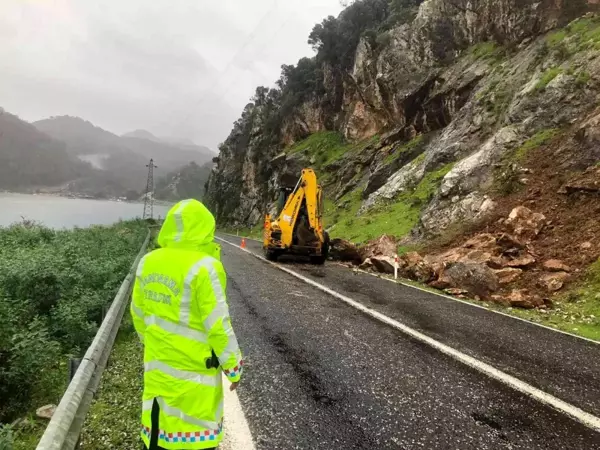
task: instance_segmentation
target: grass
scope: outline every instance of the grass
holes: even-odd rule
[[[481,59],[492,62],[493,66],[500,64],[504,59],[506,49],[500,46],[496,43],[492,41],[488,41],[476,44],[469,48],[468,52],[476,61]]]
[[[522,144],[514,153],[512,159],[522,163],[526,159],[529,152],[538,148],[546,144],[554,138],[560,133],[560,129],[546,129],[541,131],[540,131],[533,136]]]
[[[398,147],[384,159],[384,164],[388,165],[390,164],[399,158],[404,154],[409,153],[422,144],[424,139],[423,135],[419,135],[414,138],[410,141],[399,147]]]
[[[586,86],[591,79],[591,76],[589,72],[585,71],[581,71],[577,73],[575,80],[575,84],[579,87],[581,88]]]
[[[142,392],[143,388],[143,350],[133,329],[128,310],[126,314],[110,358],[109,363],[102,377],[100,389],[91,407],[86,419],[81,439],[82,448],[87,450],[122,449],[133,449],[141,447],[141,440],[139,436]]]
[[[324,131],[322,132],[314,133],[304,140],[290,147],[286,151],[288,154],[305,153],[315,161],[313,165],[316,169],[320,169],[335,161],[336,161],[348,154],[358,153],[368,146],[375,144],[379,141],[379,136],[377,135],[356,143],[350,143],[346,142],[340,133],[331,131]]]
[[[561,43],[566,39],[569,34],[567,29],[562,29],[552,33],[547,37],[546,41],[550,47],[555,47]]]
[[[487,57],[493,54],[497,51],[498,47],[496,43],[491,41],[479,43],[470,48],[469,51],[476,59]]]
[[[329,229],[332,237],[341,237],[359,243],[365,242],[385,234],[389,234],[399,237],[406,236],[418,222],[422,209],[434,194],[443,178],[452,168],[454,164],[449,164],[436,171],[427,173],[424,177],[411,191],[399,194],[395,199],[382,201],[366,213],[360,216],[356,216],[362,203],[362,185],[339,200],[337,208],[332,202],[325,203],[325,225]]]
[[[579,52],[587,50],[600,50],[600,15],[593,17],[589,17],[581,18],[573,22],[564,28],[551,33],[547,36],[546,41],[547,46],[554,51],[557,56],[561,59],[566,59]]]
[[[562,73],[563,69],[559,67],[555,67],[547,70],[543,73],[540,79],[535,86],[535,91],[541,91],[545,90],[549,83],[553,81],[558,75]]]
[[[487,88],[477,93],[475,99],[485,107],[487,111],[493,114],[496,119],[499,119],[506,111],[510,105],[514,93],[509,86],[508,86],[499,79],[496,79],[491,82]]]

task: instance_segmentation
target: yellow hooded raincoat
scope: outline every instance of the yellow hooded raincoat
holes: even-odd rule
[[[242,371],[242,356],[231,324],[226,297],[226,275],[220,260],[220,247],[214,242],[215,220],[206,207],[196,200],[186,200],[175,205],[167,215],[158,237],[160,248],[146,255],[138,266],[131,307],[134,325],[144,346],[144,383],[141,439],[149,446],[152,425],[151,412],[155,400],[160,410],[158,424],[158,445],[166,449],[200,449],[216,447],[222,438],[223,403],[222,370],[231,382],[239,381]],[[220,367],[216,368],[207,363],[213,354],[217,356]]]

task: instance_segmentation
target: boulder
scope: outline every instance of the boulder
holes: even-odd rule
[[[519,206],[512,210],[506,222],[513,230],[516,236],[528,240],[532,240],[540,233],[546,222],[546,218],[543,214],[534,212],[524,206]]]
[[[528,290],[524,289],[522,290],[514,290],[505,296],[494,296],[493,301],[500,303],[505,304],[509,306],[522,308],[527,309],[532,309],[538,307],[544,306],[544,301],[540,297],[530,294]]]
[[[443,271],[445,266],[445,262],[439,257],[430,255],[426,255],[423,260],[424,264],[431,268],[434,278],[438,278]]]
[[[548,260],[543,263],[543,268],[548,271],[553,272],[569,272],[571,271],[570,267],[560,260],[554,259],[550,259],[552,260]]]
[[[482,264],[489,265],[493,257],[492,253],[487,252],[482,250],[473,250],[458,260],[461,262],[467,262],[478,263]]]
[[[494,235],[487,233],[483,233],[475,236],[468,240],[463,246],[464,247],[470,249],[484,250],[493,253],[496,251],[498,246],[496,237]]]
[[[362,260],[376,256],[382,255],[394,258],[397,252],[397,240],[392,236],[384,235],[376,239],[368,242],[363,246],[359,248],[359,253]]]
[[[544,274],[540,279],[540,284],[544,287],[550,292],[556,292],[563,288],[564,284],[570,277],[569,273],[563,272],[556,272],[558,273]]]
[[[359,266],[359,269],[363,270],[367,270],[367,271],[373,268],[374,266],[370,258],[366,258]]]
[[[359,264],[362,260],[360,253],[356,245],[349,241],[341,239],[334,239],[330,241],[329,255],[332,259],[340,261],[350,261]]]
[[[509,284],[513,282],[520,277],[523,271],[517,268],[502,268],[504,269],[495,270],[494,272],[498,278],[501,285]]]
[[[417,252],[408,252],[401,256],[400,259],[404,262],[406,267],[410,267],[415,266],[423,262],[424,258]]]
[[[424,283],[428,283],[435,278],[435,272],[430,262],[416,252],[410,252],[401,256],[399,260],[399,264],[404,274],[407,278],[419,281]]]
[[[443,290],[450,289],[454,289],[456,288],[451,288],[452,284],[450,279],[443,276],[440,276],[439,278],[435,280],[428,283],[429,286],[434,288],[437,289]]]
[[[505,259],[501,257],[491,257],[487,264],[490,268],[495,269],[501,269],[506,267],[508,263],[509,262]]]
[[[448,283],[450,287],[462,289],[468,291],[473,296],[477,296],[483,299],[489,298],[492,293],[498,290],[500,285],[498,277],[490,268],[483,264],[458,262],[456,263],[451,263],[443,272],[439,280]]]
[[[536,263],[536,259],[531,255],[527,253],[527,254],[524,255],[516,258],[512,260],[508,261],[506,265],[509,267],[518,268],[526,268],[531,266],[535,264]]]
[[[49,404],[38,408],[36,411],[36,416],[43,419],[50,420],[52,417],[55,411],[57,406],[53,404]]]
[[[509,250],[516,248],[517,249],[521,250],[526,247],[522,242],[515,237],[507,233],[504,233],[496,239],[496,244],[501,247],[503,252]]]
[[[471,250],[462,247],[458,247],[449,250],[439,255],[439,259],[445,262],[457,262],[464,258]]]
[[[394,274],[394,258],[387,256],[380,255],[382,256],[374,256],[369,259],[374,268],[379,272],[383,273]]]

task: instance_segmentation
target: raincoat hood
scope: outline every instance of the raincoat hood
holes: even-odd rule
[[[185,249],[205,252],[214,257],[219,259],[220,250],[220,246],[214,242],[215,224],[215,220],[211,212],[200,202],[193,199],[182,201],[173,206],[167,214],[158,236],[158,244],[163,248]]]

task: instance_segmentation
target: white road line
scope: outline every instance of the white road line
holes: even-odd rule
[[[224,437],[220,447],[224,450],[254,450],[255,448],[249,426],[246,419],[243,411],[236,391],[230,392],[228,382],[224,382]]]
[[[460,303],[476,308],[485,310],[492,313],[497,314],[551,331],[557,333],[566,335],[592,343],[600,345],[600,341],[595,340],[578,335],[562,330],[535,322],[513,315],[471,302],[460,299],[432,290],[425,289],[421,287],[398,280],[396,280],[373,273],[359,269],[352,269],[359,272],[409,288],[417,290]],[[220,233],[233,237],[238,238],[241,237],[227,233]],[[246,239],[258,242],[263,242],[256,239],[246,237]],[[339,264],[340,267],[347,267],[342,264]]]
[[[537,388],[513,376],[503,372],[488,364],[461,352],[397,321],[377,311],[369,308],[356,301],[281,265],[268,261],[263,257],[226,240],[217,237],[217,239],[241,250],[289,274],[342,301],[356,309],[390,326],[411,337],[436,349],[442,353],[526,395],[567,415],[595,431],[600,432],[600,418],[588,413],[583,410]]]

